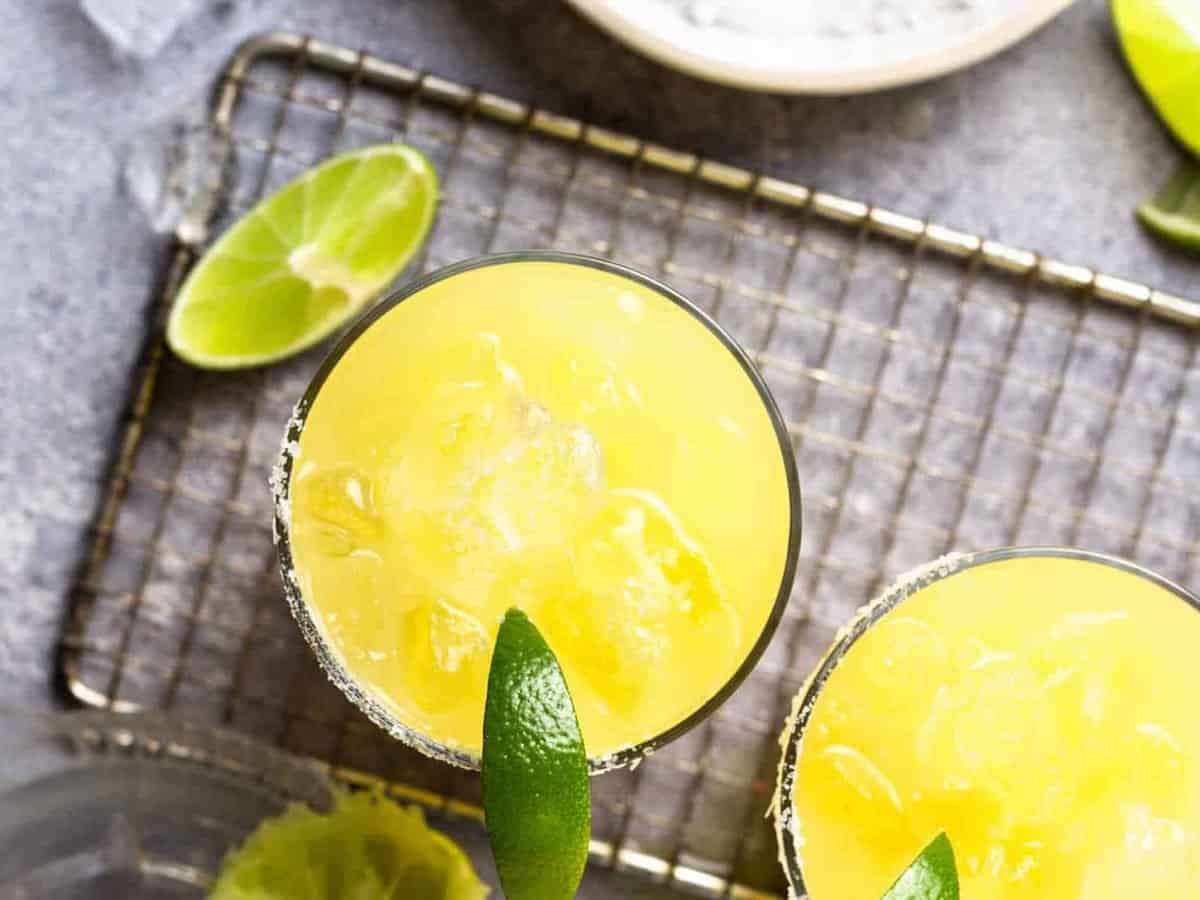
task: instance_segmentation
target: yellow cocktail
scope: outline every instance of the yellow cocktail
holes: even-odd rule
[[[481,259],[446,270],[387,303],[345,339],[317,376],[292,430],[278,480],[280,547],[290,599],[309,640],[340,685],[381,725],[422,749],[467,766],[476,762],[492,642],[506,608],[519,605],[536,621],[560,659],[572,690],[589,754],[596,766],[618,763],[675,734],[712,700],[732,689],[760,654],[786,599],[799,536],[798,492],[788,436],[759,376],[726,336],[680,297],[626,269],[580,257],[548,253]]]
[[[971,900],[1175,900],[1200,896],[1200,721],[1194,697],[1200,678],[1200,618],[1194,600],[1168,583],[1123,562],[1078,551],[1017,550],[944,560],[908,577],[851,623],[800,697],[788,734],[777,806],[780,837],[793,886],[805,885],[813,900],[877,900],[927,843],[944,830],[955,848],[964,898]]]

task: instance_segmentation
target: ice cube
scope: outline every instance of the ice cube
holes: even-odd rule
[[[131,144],[122,171],[123,189],[135,203],[154,232],[164,234],[178,231],[180,239],[193,244],[203,238],[202,222],[208,219],[206,201],[220,180],[211,131],[206,124],[197,120],[173,119],[150,128],[138,135]]]
[[[703,640],[712,650],[712,666],[726,665],[720,654],[731,654],[740,641],[738,620],[723,593],[707,556],[685,533],[666,507],[653,495],[630,489],[608,490],[606,504],[578,536],[571,561],[574,596],[543,606],[543,622],[554,646],[570,647],[576,673],[614,710],[627,713],[643,701],[651,674],[670,666],[674,653]]]
[[[487,657],[490,644],[489,636],[478,619],[443,601],[437,601],[430,610],[429,633],[430,641],[438,667],[442,672],[457,673]]]
[[[1121,846],[1110,848],[1108,852],[1095,854],[1094,861],[1087,867],[1079,895],[1080,900],[1107,900],[1114,897],[1136,897],[1140,900],[1174,900],[1179,896],[1178,886],[1200,883],[1200,837],[1188,831],[1177,821],[1157,816],[1145,805],[1132,805],[1124,810],[1124,839]]]
[[[157,55],[183,23],[198,11],[202,0],[81,0],[80,7],[84,14],[105,37],[115,51],[122,55],[148,60]]]
[[[301,471],[296,481],[294,501],[298,526],[311,530],[323,552],[331,556],[348,556],[360,550],[372,547],[382,536],[383,526],[375,505],[375,487],[370,477],[348,465],[308,472]]]
[[[602,484],[602,458],[599,444],[586,428],[554,422],[543,410],[541,418],[527,420],[529,428],[518,434],[494,459],[486,461],[483,475],[472,487],[474,499],[509,551],[514,552],[526,547],[560,543],[564,533],[598,503]]]
[[[423,690],[412,692],[411,700],[430,713],[441,714],[470,705],[482,706],[493,637],[479,620],[464,610],[445,601],[435,600],[421,603],[403,614],[400,620],[402,653],[395,654],[395,661],[403,670],[408,683],[423,685]]]
[[[825,748],[823,752],[831,761],[835,769],[850,786],[868,801],[878,804],[884,800],[898,813],[903,812],[903,802],[893,782],[870,757],[854,747],[840,744],[835,744]]]

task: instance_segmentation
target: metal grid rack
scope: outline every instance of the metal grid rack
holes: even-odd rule
[[[1018,543],[1071,543],[1130,557],[1184,583],[1196,581],[1200,550],[1200,374],[1196,352],[1200,304],[1004,245],[623,136],[306,37],[273,34],[251,42],[234,58],[219,87],[212,123],[211,181],[182,223],[86,570],[76,588],[61,657],[68,685],[80,701],[117,710],[172,709],[191,719],[224,723],[329,763],[344,778],[382,778],[447,808],[469,811],[480,795],[476,777],[424,759],[382,736],[324,680],[287,614],[271,544],[267,478],[287,416],[315,367],[320,350],[270,369],[234,374],[196,372],[164,352],[160,322],[182,277],[209,240],[264,195],[331,153],[381,141],[404,140],[426,152],[439,169],[445,191],[436,228],[409,275],[485,251],[551,246],[603,255],[659,275],[713,313],[757,360],[788,419],[805,493],[804,548],[791,606],[769,651],[735,697],[702,726],[636,768],[596,779],[594,853],[603,863],[637,871],[684,892],[740,898],[771,897],[784,889],[765,812],[774,778],[776,740],[788,702],[840,623],[896,573],[944,552]]]

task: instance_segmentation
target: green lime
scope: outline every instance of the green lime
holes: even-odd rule
[[[572,700],[557,659],[534,624],[522,611],[511,609],[501,624],[492,658],[485,708],[482,756],[482,782],[486,823],[504,894],[510,900],[572,900],[587,862],[590,834],[590,794],[586,753]]]
[[[307,172],[262,201],[232,226],[199,261],[179,291],[167,324],[167,341],[177,355],[196,366],[214,369],[242,368],[279,360],[317,343],[359,312],[400,273],[422,243],[434,218],[438,193],[436,173],[426,157],[411,147],[396,144],[375,146],[338,156]]]
[[[1131,69],[1163,120],[1181,142],[1200,155],[1200,4],[1193,0],[1113,0],[1112,7],[1117,32]]]
[[[881,900],[959,900],[959,884],[953,849],[946,834],[942,833],[932,841],[886,893]]]
[[[262,822],[241,847],[228,855],[208,900],[391,900],[397,896],[427,900],[483,900],[490,890],[479,880],[463,850],[443,834],[428,827],[419,809],[401,807],[377,793],[340,794],[332,812],[326,816],[296,803],[278,817]]]
[[[1140,221],[1150,230],[1166,239],[1188,248],[1200,251],[1200,163],[1186,159],[1152,198],[1141,205],[1137,211]]]

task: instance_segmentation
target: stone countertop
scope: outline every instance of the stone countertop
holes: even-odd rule
[[[70,580],[84,551],[87,526],[95,511],[167,239],[153,232],[121,184],[128,148],[162,133],[162,125],[199,108],[214,77],[240,40],[272,27],[302,31],[623,130],[1078,262],[1196,296],[1200,264],[1153,243],[1134,223],[1130,210],[1163,180],[1179,154],[1140,96],[1120,61],[1104,0],[1084,0],[1032,39],[972,70],[916,87],[856,98],[792,98],[750,94],[700,82],[662,69],[615,44],[561,5],[538,0],[207,0],[158,56],[145,64],[116,56],[72,0],[13,0],[0,50],[9,77],[0,86],[0,132],[6,136],[0,185],[0,270],[9,295],[0,346],[0,703],[45,706],[63,701],[54,686],[54,648]]]

